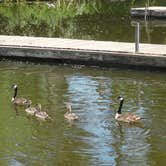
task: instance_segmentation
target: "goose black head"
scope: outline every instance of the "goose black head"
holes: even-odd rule
[[[123,101],[124,99],[124,98],[120,96],[117,98],[119,101]]]
[[[17,89],[17,85],[15,84],[14,83],[11,87],[11,88],[16,89]]]

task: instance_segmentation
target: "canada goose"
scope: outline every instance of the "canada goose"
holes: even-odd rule
[[[137,122],[142,118],[137,115],[130,113],[122,114],[121,111],[124,99],[123,97],[119,96],[118,99],[120,102],[119,108],[115,116],[115,119],[122,122],[129,123],[135,123]]]
[[[27,106],[29,107],[25,109],[25,111],[27,114],[28,115],[32,116],[36,113],[34,112],[40,111],[41,106],[39,105],[41,104],[37,104],[37,107],[34,107],[30,105]]]
[[[68,110],[64,115],[65,118],[69,120],[78,120],[79,119],[77,115],[74,113],[72,113],[71,105],[69,104],[67,104],[66,107]]]
[[[11,100],[13,103],[13,104],[21,106],[27,106],[32,104],[31,100],[25,99],[27,98],[21,98],[23,97],[19,98],[16,97],[17,95],[18,88],[16,84],[14,84],[15,85],[12,85],[13,90],[14,88],[14,94]]]
[[[41,111],[41,104],[38,104],[39,109],[37,111],[36,110],[34,114],[37,119],[45,121],[46,120],[52,120],[52,119],[45,111]]]

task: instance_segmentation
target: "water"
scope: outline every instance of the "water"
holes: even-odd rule
[[[146,21],[143,19],[135,19],[131,17],[130,10],[133,7],[144,7],[148,4],[148,0],[144,1],[124,0],[101,0],[85,1],[86,0],[73,1],[57,0],[53,3],[44,2],[30,3],[0,3],[0,34],[2,35],[41,36],[50,37],[73,38],[77,39],[98,40],[111,41],[130,42],[134,42],[135,38],[134,32],[134,28],[132,25],[132,21],[139,21],[141,25],[140,32],[140,42],[147,43],[166,44],[165,35],[166,37],[166,25],[165,20],[146,19]],[[149,1],[149,6],[166,6],[165,0]]]
[[[66,66],[44,65],[29,63],[13,62],[5,61],[0,63],[0,87],[1,91],[0,96],[0,110],[1,114],[0,119],[0,127],[1,131],[0,138],[0,146],[1,150],[0,157],[0,165],[10,165],[14,166],[31,165],[35,166],[52,165],[74,165],[109,165],[113,166],[115,165],[154,166],[165,165],[166,161],[166,132],[165,128],[166,124],[165,118],[166,112],[165,105],[166,93],[165,95],[166,79],[165,73],[144,71],[145,72],[112,68],[108,69],[94,68],[90,68],[82,66]],[[43,107],[52,118],[54,120],[50,122],[41,122],[34,118],[28,118],[23,108],[15,109],[11,102],[11,98],[14,93],[10,86],[14,83],[18,84],[19,89],[18,96],[30,98],[34,104],[41,103]],[[129,126],[117,123],[114,118],[118,105],[117,98],[120,94],[125,98],[123,112],[127,112],[131,111],[143,117],[142,123],[137,126]],[[63,118],[66,111],[65,104],[71,103],[74,112],[80,117],[80,120],[72,123]]]
[[[54,165],[62,166],[67,165],[78,166],[92,165],[129,166],[163,166],[166,162],[166,132],[165,128],[166,124],[165,118],[166,112],[165,95],[166,79],[165,73],[145,71],[136,71],[112,68],[108,69],[104,68],[90,68],[82,66],[41,65],[37,64],[5,61],[0,63],[0,109],[1,113],[0,120],[0,127],[1,131],[0,138],[0,165],[10,165],[14,166],[33,165],[33,166]],[[25,4],[3,3],[0,4],[0,35],[15,35],[38,36],[70,38],[134,42],[134,27],[131,26],[132,19],[129,12],[130,7],[136,7],[145,6],[146,1],[112,1],[108,0],[86,1],[73,2],[57,0],[56,7],[50,7],[45,2]],[[11,98],[13,94],[11,87],[12,83],[17,83],[19,88],[18,95],[30,98],[34,104],[41,103],[44,108],[54,121],[48,122],[41,122],[34,118],[29,118],[25,113],[23,108],[19,108],[15,109],[11,102]],[[149,20],[146,22],[139,20],[141,23],[141,42],[166,44],[165,35],[166,31],[165,24],[165,20]],[[115,121],[114,116],[118,106],[117,97],[121,94],[125,99],[123,112],[127,112],[131,111],[143,117],[142,123],[136,126],[128,126],[124,124],[120,124]],[[73,123],[67,121],[63,116],[66,111],[65,104],[71,103],[74,112],[80,117],[80,120]],[[161,5],[165,6],[165,0],[151,1],[151,5]]]

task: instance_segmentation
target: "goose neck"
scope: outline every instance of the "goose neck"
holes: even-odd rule
[[[13,99],[15,99],[17,95],[17,89],[18,91],[17,86],[15,89],[14,87],[14,92]]]
[[[121,101],[120,99],[120,103],[117,113],[120,114],[121,114],[122,110],[123,103],[124,99],[122,99]]]

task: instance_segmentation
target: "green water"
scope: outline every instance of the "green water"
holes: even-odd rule
[[[166,96],[165,90],[166,84],[166,77],[165,73],[144,71],[146,72],[119,69],[89,68],[81,66],[65,66],[45,65],[26,63],[5,61],[0,63],[0,110],[1,114],[0,119],[0,165],[7,166],[21,166],[26,165],[41,166],[45,165],[48,166],[56,165],[60,166],[69,165],[76,166],[103,165],[120,166],[124,165],[139,166],[163,166],[166,162],[166,128],[165,130],[166,122],[166,106],[165,102]],[[18,96],[26,97],[32,100],[33,104],[41,103],[43,107],[52,118],[52,122],[41,122],[34,118],[28,118],[23,108],[15,109],[11,102],[11,98],[14,93],[10,86],[14,83],[19,85]],[[123,95],[125,100],[123,109],[123,113],[131,111],[143,117],[142,123],[138,126],[128,126],[119,124],[113,119],[118,106],[117,96]],[[68,122],[63,116],[66,111],[65,104],[70,103],[75,113],[80,117],[80,120],[73,123]]]
[[[140,41],[144,43],[153,43],[166,44],[166,25],[165,20],[161,20],[147,19],[148,20],[140,19],[138,20],[131,17],[130,10],[133,7],[143,7],[148,5],[148,0],[141,0],[137,1],[133,0],[123,0],[125,1],[117,0],[94,0],[90,1],[84,0],[75,1],[69,0],[57,0],[53,2],[49,2],[25,3],[0,3],[0,35],[15,35],[38,36],[52,37],[71,38],[79,39],[100,40],[112,41],[129,42],[134,42],[134,28],[132,25],[132,21],[139,21],[141,25],[140,32]],[[149,0],[149,6],[166,6],[165,0]]]
[[[166,95],[165,91],[166,83],[166,76],[164,72],[134,71],[125,69],[105,68],[90,68],[82,66],[52,65],[46,65],[28,63],[0,61],[0,109],[1,113],[0,120],[0,165],[7,166],[52,166],[56,165],[61,166],[94,166],[98,165],[121,166],[164,166],[166,163],[166,119],[166,101]],[[102,40],[134,42],[134,27],[130,26],[133,19],[130,15],[130,7],[134,7],[145,6],[146,2],[142,0],[138,1],[118,1],[102,0],[87,1],[83,0],[77,1],[69,1],[57,0],[54,7],[49,7],[45,2],[39,3],[0,3],[0,35],[15,35],[38,36]],[[23,108],[16,108],[12,105],[11,100],[13,93],[11,86],[14,83],[18,84],[18,95],[32,99],[33,104],[41,103],[44,110],[54,119],[50,122],[41,122],[34,118],[27,117]],[[139,20],[141,23],[141,42],[166,44],[166,36],[165,20],[148,20],[149,21]],[[142,123],[137,126],[128,126],[118,123],[113,119],[118,106],[117,98],[120,94],[125,98],[123,112],[134,112],[142,117]],[[65,104],[70,103],[74,112],[80,117],[79,121],[72,123],[63,118],[66,111]],[[161,5],[165,6],[165,0],[150,1],[150,5]]]

